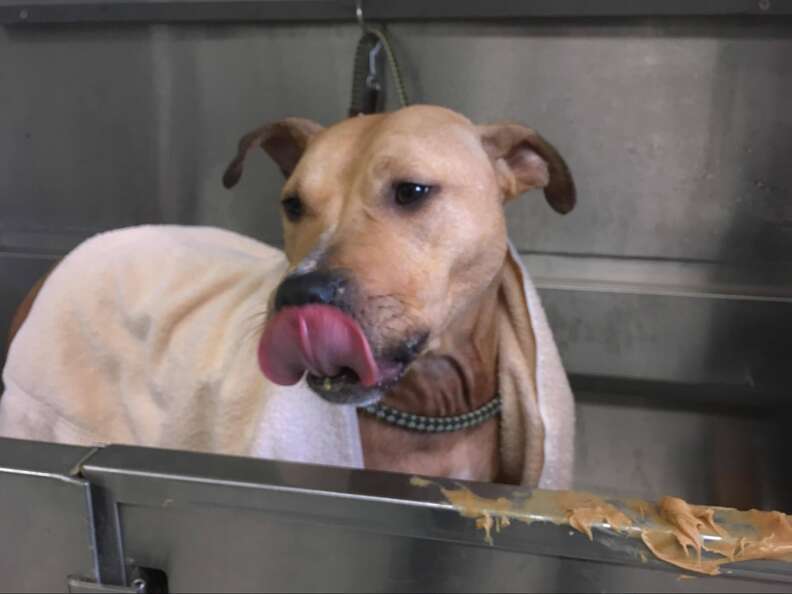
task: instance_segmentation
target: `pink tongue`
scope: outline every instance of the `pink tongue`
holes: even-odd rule
[[[307,305],[299,307],[286,307],[272,318],[265,329],[259,345],[258,354],[260,367],[267,378],[278,385],[292,385],[298,382],[306,370],[319,377],[332,377],[338,375],[342,368],[349,368],[357,374],[363,387],[370,387],[378,382],[378,369],[367,340],[360,327],[353,319],[334,307],[323,305]]]

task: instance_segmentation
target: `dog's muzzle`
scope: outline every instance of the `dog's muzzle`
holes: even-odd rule
[[[290,275],[281,282],[274,296],[274,313],[269,319],[260,340],[258,353],[260,368],[272,382],[282,385],[294,385],[304,376],[314,392],[330,402],[362,406],[376,401],[402,377],[409,365],[426,343],[426,334],[410,337],[386,352],[376,355],[362,326],[348,311],[355,309],[348,304],[353,297],[352,284],[348,276],[338,271],[316,270],[307,273]]]

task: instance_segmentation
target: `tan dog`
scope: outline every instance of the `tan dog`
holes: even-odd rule
[[[393,408],[424,416],[460,415],[476,409],[493,398],[498,388],[496,369],[499,339],[495,325],[508,249],[503,203],[532,188],[544,188],[548,202],[557,212],[568,213],[575,204],[575,188],[567,167],[555,149],[531,129],[515,124],[477,126],[457,113],[437,107],[415,106],[387,115],[375,115],[346,120],[326,130],[313,122],[295,118],[264,126],[245,136],[223,179],[228,188],[238,181],[248,149],[260,144],[288,178],[282,193],[286,252],[292,270],[276,294],[270,316],[284,308],[320,303],[344,310],[361,327],[380,374],[373,386],[361,386],[366,368],[336,360],[332,379],[321,372],[308,356],[295,353],[293,382],[307,369],[309,384],[319,395],[335,402],[362,404],[380,399]],[[416,472],[481,480],[511,479],[499,474],[498,426],[495,418],[473,429],[443,434],[424,434],[385,424],[361,412],[360,423],[366,466],[374,469]],[[280,352],[287,337],[272,347]],[[277,369],[268,375],[277,382]]]
[[[358,413],[365,467],[459,478],[538,484],[545,465],[545,431],[561,430],[567,434],[554,448],[570,449],[573,418],[563,401],[561,420],[548,426],[538,407],[534,333],[517,264],[508,252],[503,203],[532,188],[543,188],[551,207],[564,214],[575,206],[575,189],[568,169],[556,150],[531,129],[515,124],[476,126],[459,114],[438,107],[416,106],[390,114],[351,118],[327,129],[305,119],[289,119],[261,127],[245,136],[223,179],[228,188],[239,180],[247,152],[260,144],[288,177],[281,196],[289,272],[272,295],[259,352],[261,370],[275,383],[294,384],[307,372],[308,386],[330,402],[362,405],[378,401],[403,412],[432,417],[447,417],[477,410],[505,390],[529,392],[511,451],[499,451],[499,440],[504,434],[495,417],[473,428],[441,434],[419,433]],[[21,326],[44,279],[29,294],[13,323],[12,334]],[[501,369],[520,358],[517,375]],[[211,442],[191,441],[191,448],[218,447]],[[515,405],[504,402],[504,413],[516,416]]]

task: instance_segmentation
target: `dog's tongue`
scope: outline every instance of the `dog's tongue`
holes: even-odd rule
[[[278,385],[293,385],[299,381],[306,370],[319,377],[333,377],[339,374],[344,367],[356,372],[362,386],[369,387],[378,382],[378,369],[367,340],[360,327],[353,319],[334,307],[323,305],[307,305],[299,307],[287,307],[276,314],[267,325],[260,341],[258,353],[260,367],[267,378]]]

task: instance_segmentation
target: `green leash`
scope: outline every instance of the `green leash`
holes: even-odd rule
[[[358,43],[355,55],[353,74],[352,92],[349,113],[350,117],[383,111],[385,102],[383,79],[384,71],[382,60],[383,53],[389,67],[401,108],[410,104],[399,64],[385,27],[373,27],[366,24],[363,18],[362,0],[357,1],[357,17],[363,33]]]

